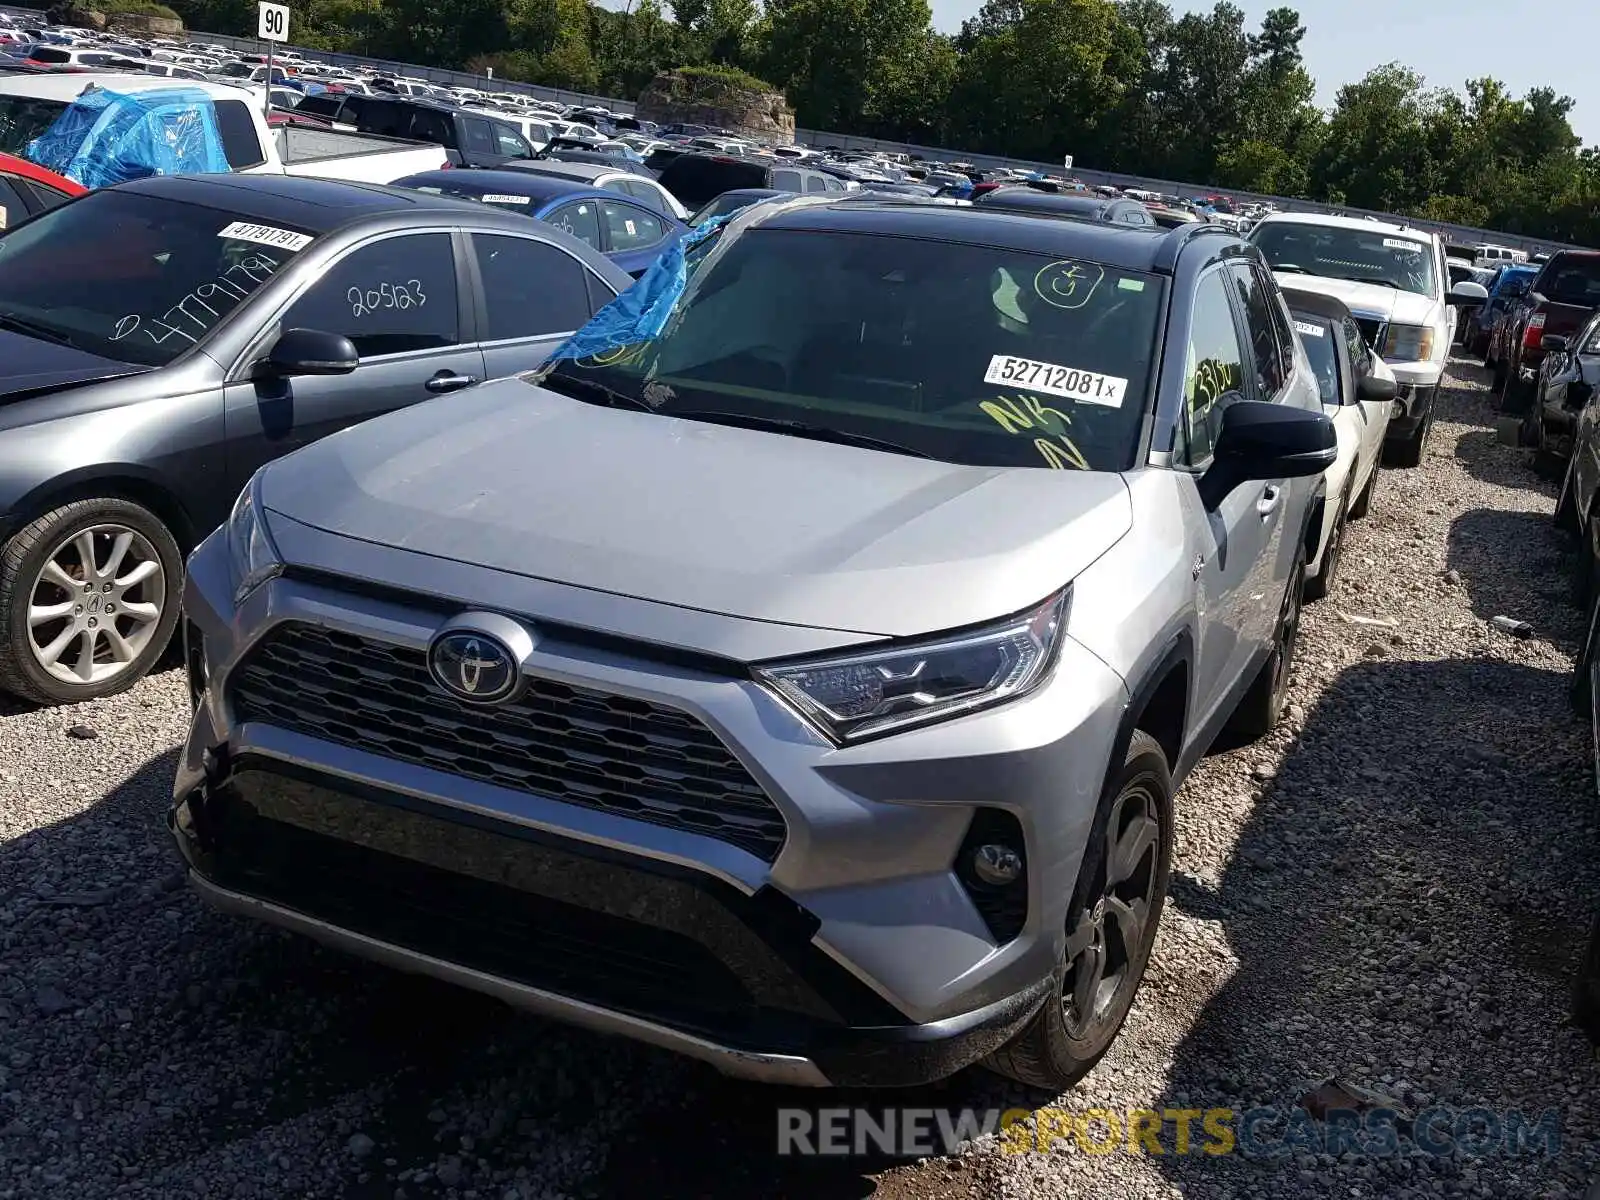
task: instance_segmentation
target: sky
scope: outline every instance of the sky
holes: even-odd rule
[[[1358,80],[1372,67],[1397,59],[1423,75],[1430,86],[1446,86],[1460,91],[1467,79],[1490,75],[1503,81],[1517,97],[1534,87],[1548,86],[1578,102],[1570,120],[1586,144],[1600,144],[1600,71],[1595,70],[1593,48],[1600,43],[1600,3],[1563,3],[1553,26],[1536,4],[1519,13],[1518,6],[1497,0],[1237,0],[1251,28],[1258,27],[1264,12],[1283,3],[1297,10],[1307,31],[1302,47],[1308,69],[1318,83],[1318,103],[1330,107],[1340,86]],[[952,33],[980,8],[982,0],[930,0],[937,29]],[[1213,4],[1167,0],[1176,11],[1209,11]],[[609,7],[623,8],[626,0],[598,0]]]

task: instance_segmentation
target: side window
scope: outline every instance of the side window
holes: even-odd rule
[[[476,154],[497,154],[497,147],[490,124],[486,119],[466,118],[461,121],[464,130],[465,148],[468,152]]]
[[[22,221],[30,214],[30,210],[19,191],[19,185],[4,177],[0,177],[0,230],[4,230]]]
[[[1275,329],[1285,378],[1293,373],[1295,336],[1285,299],[1269,269],[1257,263],[1253,269],[1267,300]]]
[[[831,184],[830,177],[819,174],[805,176],[805,192],[810,193],[821,193],[836,190]]]
[[[497,122],[492,125],[496,143],[496,152],[501,155],[513,158],[530,158],[532,154],[530,147],[518,131],[512,126]]]
[[[536,240],[509,236],[472,234],[472,242],[482,282],[486,312],[485,341],[493,341],[570,332],[582,327],[592,314],[585,276],[589,273],[577,260],[561,249]]]
[[[600,249],[600,234],[598,205],[593,199],[568,203],[553,211],[544,218],[547,222],[580,239],[595,249]]]
[[[393,237],[356,249],[334,264],[314,286],[293,305],[282,321],[284,328],[313,328],[349,336],[362,357],[367,357],[449,347],[459,342],[458,305],[454,259],[449,234],[432,233]]]
[[[265,158],[250,111],[241,100],[218,100],[214,106],[225,156],[231,168],[239,170],[259,165],[264,162]]]
[[[604,200],[601,204],[608,234],[610,249],[616,251],[640,249],[654,245],[665,237],[665,230],[660,220],[654,215],[635,205]]]
[[[45,211],[61,204],[72,198],[67,194],[47,185],[33,181],[23,181],[18,185],[28,188],[32,193],[39,211]]]
[[[799,173],[791,170],[775,170],[772,174],[772,187],[777,190],[798,193],[802,191],[801,177]]]
[[[630,179],[622,179],[614,182],[620,183],[620,189],[623,193],[631,196],[657,211],[665,211],[664,201],[659,191],[655,190],[647,183]]]
[[[591,313],[596,313],[616,299],[617,294],[610,285],[593,271],[586,269],[584,273],[589,297]]]
[[[443,114],[427,109],[414,109],[408,135],[414,139],[448,147],[454,142],[452,127]]]
[[[1183,445],[1178,451],[1179,465],[1200,466],[1209,461],[1220,429],[1223,409],[1232,401],[1223,399],[1231,393],[1237,398],[1243,386],[1245,356],[1229,299],[1223,270],[1213,270],[1202,277],[1197,287],[1187,346],[1184,390],[1185,402],[1178,427]]]
[[[1358,326],[1352,317],[1343,317],[1342,322],[1343,333],[1354,368],[1358,376],[1369,374],[1371,369],[1370,352]]]
[[[1249,362],[1253,369],[1258,399],[1272,400],[1284,385],[1283,361],[1273,316],[1276,299],[1267,292],[1260,280],[1249,264],[1233,263],[1225,269],[1242,305],[1251,352]]]

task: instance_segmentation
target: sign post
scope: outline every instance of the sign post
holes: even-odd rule
[[[290,12],[287,5],[261,0],[258,6],[258,35],[268,46],[266,70],[264,115],[270,115],[273,80],[274,44],[287,42]]]

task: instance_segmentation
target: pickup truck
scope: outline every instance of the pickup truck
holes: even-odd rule
[[[450,156],[435,145],[347,132],[299,127],[269,127],[258,100],[246,89],[216,83],[172,80],[144,75],[86,72],[82,73],[0,76],[0,153],[21,154],[24,147],[49,128],[80,94],[93,85],[129,95],[176,86],[206,92],[214,105],[224,152],[233,171],[254,174],[286,174],[385,184],[420,171],[437,170]]]
[[[434,100],[389,95],[367,96],[328,92],[306,98],[296,106],[295,112],[327,121],[332,128],[411,139],[444,147],[459,156],[459,165],[471,168],[496,168],[508,162],[535,158],[535,150],[520,130],[509,121],[474,114],[461,108]],[[427,169],[438,169],[437,162]]]
[[[1510,417],[1525,415],[1535,396],[1535,382],[1544,353],[1543,338],[1568,336],[1576,332],[1600,304],[1600,252],[1560,250],[1549,258],[1524,295],[1513,301],[1505,319],[1498,323],[1490,351],[1494,387],[1500,392],[1499,410]]]

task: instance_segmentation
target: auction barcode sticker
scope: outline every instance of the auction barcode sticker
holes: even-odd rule
[[[1302,335],[1320,338],[1325,336],[1325,332],[1324,327],[1311,323],[1299,321],[1294,322],[1295,329]]]
[[[484,194],[481,198],[484,203],[493,204],[508,204],[525,206],[531,204],[531,198],[525,195],[505,194]]]
[[[236,221],[224,227],[218,234],[219,238],[244,241],[270,246],[293,252],[302,250],[314,240],[312,235],[305,234],[265,225]]]
[[[1023,388],[1085,403],[1114,407],[1122,406],[1128,384],[1127,379],[1035,360],[1005,355],[994,355],[983,378],[986,383]]]
[[[1420,243],[1407,239],[1384,237],[1383,247],[1416,253],[1421,253],[1424,248]]]

